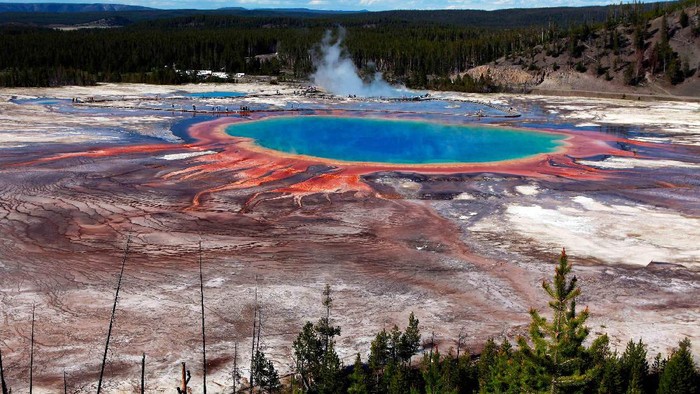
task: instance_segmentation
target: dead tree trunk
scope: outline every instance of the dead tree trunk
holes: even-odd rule
[[[459,359],[460,355],[460,351],[463,344],[463,342],[466,336],[466,334],[464,334],[464,328],[462,328],[459,333],[458,335],[457,350],[457,359]]]
[[[233,379],[232,388],[232,394],[236,394],[237,390],[236,391],[238,381],[240,377],[239,374],[237,363],[237,357],[238,359],[237,350],[237,341],[234,345],[234,364],[232,374],[232,381]]]
[[[143,394],[145,393],[145,353],[146,352],[142,353],[141,373],[141,386],[140,393]]]
[[[251,350],[251,360],[250,377],[249,384],[250,388],[249,390],[250,394],[253,394],[254,382],[253,383],[254,368],[254,364],[256,345],[256,333],[257,311],[257,285],[256,283],[255,294],[255,302],[254,307],[253,326],[252,341]],[[257,284],[257,277],[256,282]]]
[[[35,315],[35,306],[33,303],[32,312],[31,334],[30,347],[30,366],[29,389],[29,394],[32,394],[33,390],[33,374],[34,352],[34,337]]]
[[[109,345],[112,330],[114,321],[119,292],[121,285],[125,265],[127,258],[129,248],[130,240],[130,235],[127,239],[126,244],[124,251],[120,273],[116,290],[114,302],[109,325],[107,338],[104,352],[102,362],[101,369],[98,382],[97,393],[98,394],[101,392],[101,388],[103,380],[104,372]]]
[[[201,240],[199,243],[199,265],[200,283],[201,305],[201,315],[202,337],[202,346],[203,368],[203,393],[206,394],[207,376],[206,346],[205,327],[204,295],[203,288],[202,258],[202,251]]]
[[[185,362],[181,362],[181,386],[176,388],[178,393],[179,394],[188,394],[189,392],[188,384],[191,378],[191,376],[190,371],[186,369],[186,364]]]
[[[4,376],[4,369],[2,363],[2,354],[0,349],[0,383],[2,390],[2,394],[9,394],[11,391],[7,386]]]
[[[261,308],[258,308],[258,312],[257,314],[258,318],[257,331],[257,336],[255,349],[256,353],[259,351],[261,334],[262,320],[262,313]]]

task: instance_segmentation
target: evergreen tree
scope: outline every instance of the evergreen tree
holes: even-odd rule
[[[617,354],[612,352],[609,347],[609,339],[607,335],[603,335],[595,339],[589,350],[590,359],[593,366],[598,366],[597,373],[591,382],[588,392],[612,394],[619,394],[624,393],[621,368]]]
[[[679,21],[682,28],[684,28],[688,26],[689,24],[689,17],[685,10],[681,10]]]
[[[271,393],[278,392],[281,387],[279,376],[271,360],[268,360],[264,354],[258,350],[256,350],[253,361],[253,385],[259,387],[262,392]]]
[[[312,389],[314,377],[318,375],[320,361],[323,356],[323,348],[312,323],[308,321],[302,329],[297,338],[293,343],[296,379],[302,384],[302,390],[306,392]]]
[[[456,393],[456,389],[451,387],[450,380],[451,368],[444,363],[449,364],[449,360],[442,359],[439,352],[440,351],[436,350],[434,352],[426,354],[423,358],[422,365],[423,372],[422,375],[425,386],[425,394],[449,394]]]
[[[389,335],[388,351],[391,362],[397,364],[399,361],[401,342],[402,333],[399,329],[397,325],[394,325]]]
[[[296,379],[302,383],[302,392],[319,393],[332,393],[337,391],[342,385],[341,373],[342,367],[340,360],[335,350],[335,337],[341,334],[340,327],[331,325],[330,314],[332,306],[331,288],[327,284],[323,293],[323,304],[325,308],[325,314],[315,325],[310,322],[306,323],[297,337],[293,344]]]
[[[353,366],[353,371],[349,378],[350,382],[350,385],[348,389],[348,394],[370,394],[367,385],[367,375],[364,366],[361,361],[360,355],[358,352],[355,362]]]
[[[679,348],[674,351],[669,358],[662,373],[661,373],[658,390],[658,394],[683,394],[698,393],[700,389],[697,367],[694,362],[692,355],[690,351],[691,344],[689,339],[686,338],[679,343]]]
[[[384,329],[377,334],[371,345],[368,363],[373,376],[374,392],[409,392],[411,385],[411,372],[409,367],[412,356],[418,352],[420,345],[420,331],[418,326],[419,322],[411,312],[406,330],[402,333],[396,324],[389,333]]]
[[[651,392],[655,392],[659,386],[659,382],[660,378],[664,371],[667,360],[666,358],[663,358],[661,353],[658,353],[655,357],[653,363],[651,364],[648,382],[649,386]]]
[[[370,355],[368,361],[369,367],[372,374],[373,380],[372,379],[373,392],[383,392],[382,378],[385,368],[390,360],[389,347],[389,335],[384,328],[382,331],[377,334],[370,347]]]
[[[398,355],[401,361],[408,363],[410,362],[412,356],[416,354],[420,347],[420,342],[421,336],[419,328],[419,321],[415,316],[413,312],[411,312],[409,319],[407,328],[401,336]]]
[[[342,366],[339,358],[335,350],[335,337],[340,335],[341,331],[340,327],[331,325],[330,314],[333,300],[331,296],[331,287],[327,283],[324,289],[322,302],[325,309],[325,316],[321,318],[315,327],[315,331],[318,333],[319,339],[323,347],[323,353],[319,372],[315,379],[317,392],[323,394],[336,392],[342,386],[340,376]]]
[[[486,343],[479,357],[477,368],[478,384],[482,391],[487,384],[487,383],[491,381],[492,370],[496,360],[498,348],[493,338],[489,338]]]
[[[370,346],[369,367],[374,371],[381,370],[385,366],[386,366],[390,358],[389,349],[389,335],[384,329],[376,335]]]
[[[385,387],[387,394],[403,394],[410,391],[410,371],[408,367],[391,359],[385,370],[383,377],[383,386]]]
[[[324,354],[321,370],[315,381],[316,385],[316,392],[320,394],[328,394],[337,393],[341,390],[343,385],[341,373],[342,365],[338,356],[335,350],[335,342],[331,340]]]
[[[527,382],[529,375],[523,374],[521,367],[523,365],[520,353],[514,352],[512,346],[508,340],[504,340],[498,349],[493,367],[492,366],[490,379],[480,388],[481,392],[516,393],[522,392],[522,387],[529,387],[533,385]]]
[[[630,394],[635,393],[642,393],[648,378],[649,366],[648,367],[646,346],[641,340],[637,343],[631,340],[628,343],[625,351],[620,358],[621,372],[625,381],[625,391]]]
[[[623,73],[623,80],[626,85],[635,85],[637,82],[636,74],[634,70],[634,65],[630,64],[625,67],[625,69]]]
[[[580,294],[580,289],[577,285],[577,277],[567,280],[567,276],[572,270],[566,254],[563,249],[556,268],[553,283],[544,281],[542,286],[551,299],[549,305],[553,312],[552,321],[548,320],[533,309],[529,312],[532,319],[529,332],[529,341],[522,337],[517,340],[523,356],[523,365],[529,378],[528,385],[522,389],[532,391],[547,391],[554,393],[569,391],[574,388],[581,387],[595,376],[596,369],[584,362],[585,350],[582,344],[588,335],[588,329],[584,324],[589,314],[587,309],[578,314],[576,308],[576,299]]]
[[[461,394],[472,393],[478,390],[478,377],[477,370],[471,356],[468,352],[463,352],[456,361],[457,375],[457,391]]]
[[[684,79],[684,75],[682,71],[682,67],[677,57],[677,53],[672,52],[670,56],[670,60],[668,64],[668,68],[666,70],[666,75],[670,82],[675,85],[683,81]]]

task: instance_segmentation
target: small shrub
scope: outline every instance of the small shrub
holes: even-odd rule
[[[626,85],[636,85],[637,83],[636,74],[635,76],[634,67],[631,65],[627,65],[624,72],[623,76],[623,80]]]
[[[680,16],[680,24],[682,28],[689,26],[689,17],[687,13],[683,10],[682,9]]]
[[[607,68],[603,67],[601,64],[597,64],[596,68],[596,72],[597,76],[600,76],[606,73],[607,72]]]

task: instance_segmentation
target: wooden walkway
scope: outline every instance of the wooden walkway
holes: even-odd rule
[[[254,109],[250,108],[233,110],[223,105],[201,105],[200,109],[196,104],[190,109],[183,106],[175,107],[148,105],[130,105],[126,104],[112,105],[108,103],[126,103],[134,101],[140,103],[152,101],[172,101],[190,99],[183,96],[148,99],[141,97],[128,98],[124,97],[120,98],[115,97],[94,99],[87,101],[73,101],[74,106],[98,108],[114,108],[118,109],[200,114],[219,116],[243,116],[253,113],[271,113],[288,112],[293,113],[333,111],[337,109],[314,108],[266,109]],[[522,114],[509,107],[478,100],[462,99],[456,99],[444,100],[439,98],[421,96],[401,98],[363,98],[334,96],[323,94],[309,94],[296,96],[311,97],[322,100],[370,102],[384,103],[389,102],[412,102],[435,101],[464,102],[488,107],[503,113],[502,115],[487,114],[480,110],[472,113],[432,112],[403,110],[363,109],[341,109],[347,112],[362,112],[396,114],[418,114],[452,116],[460,116],[478,118],[520,118]],[[248,98],[271,97],[278,97],[283,96],[275,94],[269,95],[255,94],[245,96],[224,98],[230,100],[244,100]]]

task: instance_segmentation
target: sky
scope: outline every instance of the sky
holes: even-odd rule
[[[522,8],[599,5],[617,3],[621,0],[199,0],[59,0],[1,0],[0,2],[29,3],[109,3],[138,5],[156,8],[171,9],[183,8],[212,9],[227,7],[242,7],[250,9],[269,8],[304,8],[328,10],[363,10],[376,11],[400,9],[476,9],[489,10],[509,8]],[[627,2],[632,0],[622,0]]]

